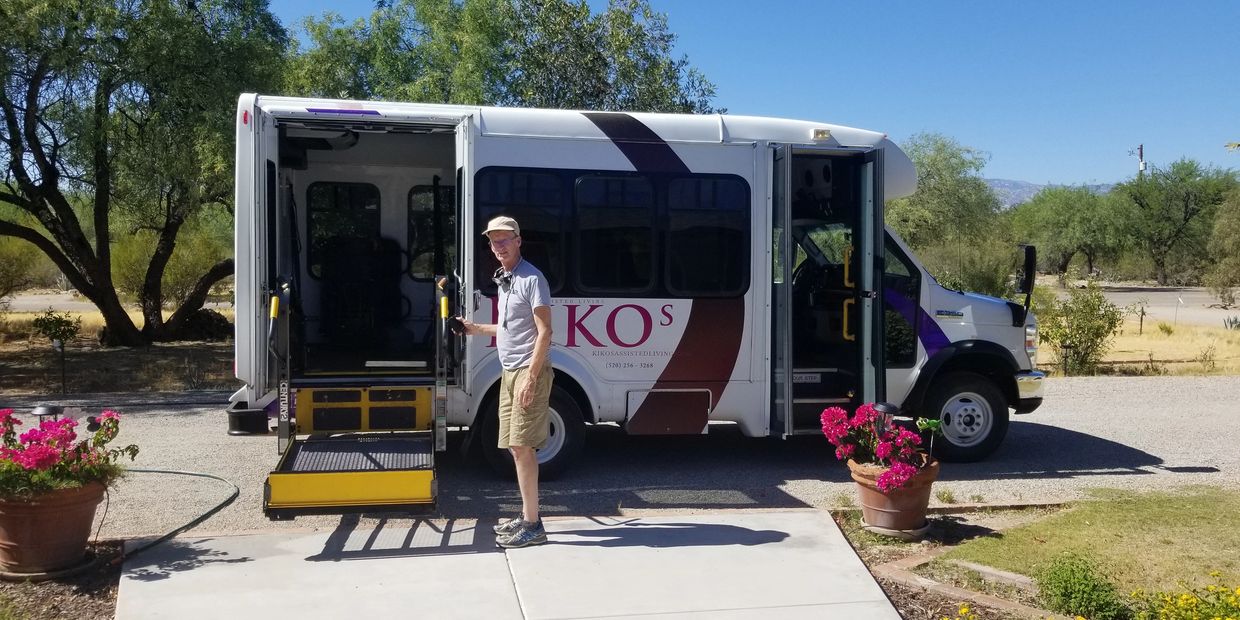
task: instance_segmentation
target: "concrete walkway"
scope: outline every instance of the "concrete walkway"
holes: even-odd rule
[[[741,512],[636,518],[546,519],[549,544],[506,552],[495,547],[490,521],[392,519],[363,530],[346,523],[333,531],[289,532],[243,536],[178,538],[126,560],[117,607],[117,619],[253,617],[332,618],[399,617],[518,619],[602,618],[854,618],[899,619],[899,615],[825,511]]]

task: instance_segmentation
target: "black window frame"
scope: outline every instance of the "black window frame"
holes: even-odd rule
[[[586,295],[606,297],[643,297],[655,291],[659,283],[659,197],[657,185],[648,175],[613,171],[597,171],[597,172],[577,174],[573,180],[572,209],[572,226],[575,250],[571,278],[577,292]],[[597,209],[607,208],[602,206],[583,207],[581,193],[582,183],[597,180],[606,181],[613,180],[628,182],[636,180],[646,184],[650,201],[645,205],[648,228],[647,241],[650,254],[648,276],[644,285],[635,287],[587,284],[584,274],[589,254],[601,251],[596,245],[586,243],[586,233],[581,223],[589,218],[582,218],[582,208]],[[641,206],[629,206],[621,208],[631,213],[639,211]]]
[[[382,238],[382,193],[377,185],[372,183],[351,181],[317,181],[310,184],[306,190],[306,230],[307,252],[306,271],[309,276],[317,281],[322,279],[321,273],[315,274],[315,267],[320,264],[316,262],[316,241],[314,236],[315,212],[315,206],[313,198],[314,191],[321,186],[352,186],[369,188],[374,191],[378,208],[373,239],[377,241]]]
[[[497,165],[484,167],[474,172],[474,231],[481,232],[490,218],[500,215],[514,217],[522,226],[523,238],[527,229],[520,213],[531,208],[552,209],[562,223],[556,241],[559,252],[549,252],[543,257],[531,257],[527,250],[529,238],[523,242],[523,256],[547,275],[552,295],[556,297],[581,297],[655,299],[743,298],[752,289],[754,205],[751,183],[742,176],[728,173],[648,173],[618,170],[547,168]],[[656,273],[654,285],[643,291],[581,287],[575,259],[579,252],[589,251],[577,236],[580,217],[576,199],[577,180],[583,176],[600,176],[645,178],[653,187],[655,215],[653,225],[654,242],[652,261]],[[669,188],[673,180],[724,180],[737,182],[741,198],[737,209],[743,226],[742,241],[729,250],[742,253],[740,283],[733,291],[690,291],[668,286],[667,260],[670,221],[668,200]],[[504,173],[539,174],[557,178],[558,199],[533,206],[488,200],[487,194],[492,175]],[[494,296],[497,290],[491,279],[496,263],[485,240],[480,240],[474,253],[476,286],[483,295]]]
[[[752,264],[752,239],[753,213],[752,188],[741,176],[728,174],[691,174],[687,175],[674,175],[666,180],[663,204],[663,219],[660,223],[660,235],[662,239],[663,259],[662,285],[672,298],[698,299],[711,298],[732,298],[744,296],[751,288]],[[687,211],[691,209],[674,207],[672,203],[674,184],[685,181],[706,182],[732,182],[741,184],[738,193],[745,197],[737,209],[719,210],[726,212],[739,212],[742,226],[739,239],[734,245],[735,254],[741,254],[738,286],[729,289],[705,290],[682,289],[673,285],[672,269],[673,239],[672,223],[673,211]],[[710,211],[699,207],[698,211]]]
[[[416,245],[413,202],[415,194],[421,191],[429,195],[434,191],[435,185],[427,184],[421,184],[412,186],[406,196],[406,248],[408,255],[408,276],[415,281],[424,282],[433,280],[436,275],[448,275],[431,273],[423,278],[413,272],[421,247]],[[440,231],[455,231],[457,208],[456,187],[449,184],[438,184],[441,195],[440,199],[443,210],[441,214],[443,220],[440,224]],[[453,232],[443,237],[451,244],[453,252],[446,252],[442,259],[446,269],[450,271],[454,268],[454,259],[459,253],[459,248],[456,244],[456,234]],[[430,258],[433,273],[438,252],[443,248],[443,244],[437,244],[431,249]],[[432,229],[434,229],[434,214],[433,208],[424,212]]]
[[[892,341],[889,322],[884,316],[884,364],[886,368],[911,368],[916,365],[920,326],[919,326],[922,274],[910,257],[903,251],[890,234],[884,233],[884,247],[883,288],[888,288],[888,277],[904,277],[889,271],[889,266],[895,263],[900,264],[909,274],[906,288],[911,289],[911,302],[913,314],[910,324],[912,335],[912,345],[910,350],[904,353],[908,359],[895,360],[891,354]],[[897,312],[890,304],[888,291],[884,290],[884,312]]]
[[[558,212],[559,229],[553,236],[540,232],[534,235],[534,239],[543,238],[540,242],[557,251],[548,253],[547,260],[534,260],[530,261],[548,278],[548,286],[553,296],[565,295],[571,288],[565,259],[572,251],[568,243],[568,227],[564,225],[570,202],[571,191],[567,188],[560,170],[554,169],[501,166],[489,166],[476,171],[474,178],[474,203],[475,229],[480,234],[490,219],[502,215],[513,217],[522,227],[522,256],[526,257],[530,231],[537,230],[532,226],[527,226],[531,219],[522,215],[532,209],[553,209]],[[514,174],[554,178],[556,196],[551,201],[518,203],[509,197],[508,202],[490,201],[488,196],[490,175]],[[492,255],[486,239],[480,241],[475,252],[475,272],[477,287],[484,295],[493,296],[497,295],[497,287],[492,280],[492,274],[497,262]],[[531,186],[526,185],[526,199],[530,198]]]

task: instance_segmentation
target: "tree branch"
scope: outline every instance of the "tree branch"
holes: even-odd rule
[[[168,339],[174,337],[191,315],[201,309],[212,286],[224,278],[234,273],[234,264],[233,259],[226,259],[215,265],[204,275],[199,279],[190,293],[164,325],[164,329],[156,335],[156,339]]]
[[[40,234],[36,230],[0,219],[0,236],[8,236],[22,239],[34,245],[52,260],[76,289],[83,294],[93,299],[95,289],[68,257],[49,239]]]
[[[95,250],[103,271],[107,272],[110,282],[110,243],[109,230],[112,183],[111,174],[111,163],[109,159],[106,120],[109,114],[108,109],[112,86],[106,77],[101,76],[96,86],[94,106],[94,127],[95,131],[94,160],[95,198],[94,202]]]
[[[48,73],[48,57],[45,53],[38,60],[28,83],[26,93],[24,124],[23,128],[26,142],[30,146],[29,151],[32,155],[42,175],[41,184],[46,187],[56,187],[58,183],[58,171],[53,162],[49,160],[38,133],[39,123],[39,101],[38,97]]]

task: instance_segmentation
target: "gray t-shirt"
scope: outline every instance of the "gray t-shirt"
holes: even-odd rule
[[[547,281],[542,272],[522,258],[513,271],[510,283],[499,285],[499,322],[497,332],[497,352],[502,365],[506,370],[513,370],[531,365],[537,336],[537,328],[534,320],[533,309],[540,306],[550,306],[551,297]]]

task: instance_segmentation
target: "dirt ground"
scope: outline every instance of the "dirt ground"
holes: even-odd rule
[[[233,346],[231,342],[216,343],[206,342],[161,343],[139,348],[117,347],[106,348],[79,339],[65,350],[64,365],[65,393],[171,391],[213,389],[232,389],[236,383],[233,373]],[[61,357],[46,343],[23,339],[0,344],[0,394],[53,394],[62,392]]]

